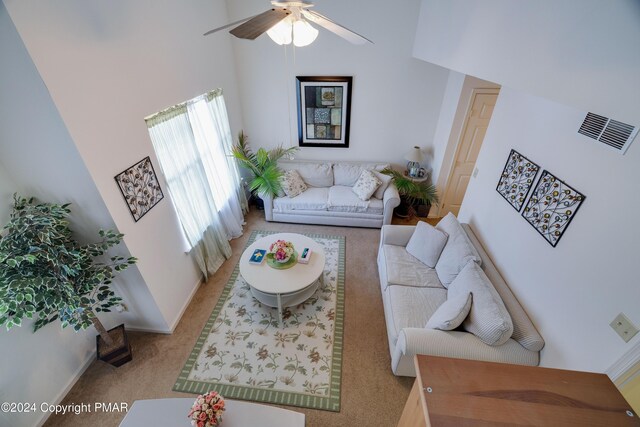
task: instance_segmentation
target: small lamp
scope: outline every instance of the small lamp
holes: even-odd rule
[[[407,168],[409,176],[414,178],[419,176],[420,168],[420,163],[424,158],[419,146],[414,146],[410,152],[405,155],[405,159],[408,160]]]

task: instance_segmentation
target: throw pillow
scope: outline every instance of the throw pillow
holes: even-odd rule
[[[502,300],[483,270],[476,262],[470,261],[462,270],[451,284],[448,291],[448,298],[455,299],[470,292],[473,296],[473,300],[469,314],[462,324],[463,329],[473,334],[488,345],[503,345],[513,334],[513,323],[511,317]]]
[[[352,190],[361,200],[365,201],[369,200],[372,195],[381,184],[382,183],[371,171],[367,170],[363,170],[360,176],[352,188]]]
[[[280,177],[280,183],[285,194],[290,198],[295,197],[300,194],[307,190],[307,186],[301,177],[297,170],[293,169],[286,172]]]
[[[448,235],[425,222],[419,221],[417,224],[414,232],[406,246],[406,251],[413,256],[429,267],[434,268],[447,242]]]
[[[442,304],[438,308],[429,319],[426,325],[426,328],[443,330],[448,331],[457,328],[465,319],[468,315],[472,304],[472,294],[469,292],[465,294],[463,292],[455,297],[449,298]]]
[[[374,170],[370,170],[381,182],[380,186],[376,190],[372,196],[376,198],[382,200],[384,196],[385,191],[391,182],[392,179],[391,176],[386,175]]]
[[[455,216],[451,212],[436,225],[437,229],[446,233],[449,237],[435,267],[439,277],[444,287],[448,288],[449,285],[471,259],[481,265],[481,259],[478,253]]]

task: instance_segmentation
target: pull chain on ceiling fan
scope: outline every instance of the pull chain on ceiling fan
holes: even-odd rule
[[[314,4],[307,1],[272,1],[273,8],[260,14],[243,19],[209,31],[203,35],[207,35],[233,26],[237,26],[228,32],[239,38],[253,40],[266,32],[273,41],[281,45],[293,44],[299,47],[311,44],[318,35],[318,30],[313,27],[310,22],[318,25],[354,44],[360,45],[373,42],[365,37],[343,26],[316,12],[309,10]]]

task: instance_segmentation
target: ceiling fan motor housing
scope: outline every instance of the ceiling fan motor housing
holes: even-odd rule
[[[276,1],[271,1],[272,5],[279,7],[287,8],[288,7],[293,7],[308,8],[314,6],[310,1],[307,1],[304,0],[300,1],[282,1],[284,2]]]

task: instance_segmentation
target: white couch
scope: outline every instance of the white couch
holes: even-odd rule
[[[385,224],[390,224],[394,208],[400,204],[400,197],[394,184],[390,183],[380,200],[374,197],[367,201],[362,201],[353,193],[352,188],[364,169],[380,171],[389,164],[369,162],[339,162],[298,160],[294,161],[280,161],[279,166],[285,171],[296,169],[309,188],[298,196],[291,198],[284,195],[275,198],[263,197],[265,217],[266,221],[378,228]]]
[[[513,334],[503,345],[487,345],[474,335],[460,329],[446,331],[425,328],[426,323],[439,306],[447,300],[447,289],[441,285],[436,269],[428,267],[406,251],[406,247],[416,227],[410,226],[388,225],[382,227],[378,258],[378,265],[393,374],[400,376],[415,376],[413,355],[420,354],[537,366],[544,342],[525,312],[493,264],[467,223],[460,225],[477,251],[482,261],[481,267],[502,300],[513,322]]]

